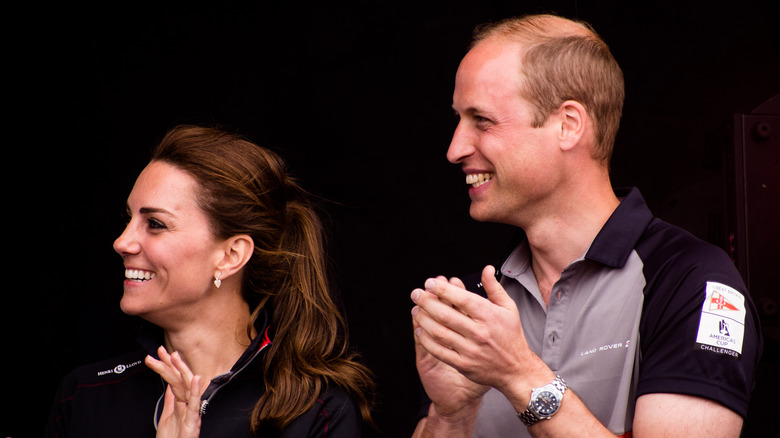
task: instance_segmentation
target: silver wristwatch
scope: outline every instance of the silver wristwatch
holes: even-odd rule
[[[544,386],[532,389],[531,399],[526,410],[518,415],[525,425],[529,426],[534,424],[540,420],[549,419],[558,411],[563,395],[567,388],[565,381],[558,375],[555,380]]]

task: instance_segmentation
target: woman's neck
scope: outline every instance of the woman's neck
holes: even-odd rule
[[[202,377],[206,386],[214,377],[228,372],[238,360],[257,334],[253,326],[251,333],[247,333],[247,328],[250,324],[250,313],[249,308],[245,301],[241,300],[233,305],[222,304],[216,307],[211,306],[205,314],[189,323],[175,328],[166,328],[164,336],[165,346],[169,353],[177,351],[193,373]]]

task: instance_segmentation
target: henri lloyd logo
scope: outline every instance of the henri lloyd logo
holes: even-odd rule
[[[139,360],[129,364],[121,364],[116,366],[112,369],[104,370],[97,373],[98,376],[101,376],[109,374],[122,374],[128,369],[135,366],[140,364],[142,361]]]
[[[742,348],[744,333],[744,323],[746,314],[744,297],[741,293],[730,287],[716,282],[708,282],[706,288],[706,295],[702,310],[695,348],[707,351],[739,357]]]

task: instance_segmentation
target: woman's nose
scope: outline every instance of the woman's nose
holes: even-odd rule
[[[120,236],[114,241],[113,246],[114,250],[120,255],[137,253],[140,247],[134,232],[131,227],[132,223],[128,223],[128,224]]]

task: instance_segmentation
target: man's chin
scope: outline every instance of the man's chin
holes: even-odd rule
[[[484,209],[476,205],[472,202],[470,209],[470,215],[473,220],[480,222],[492,222],[492,216]]]

